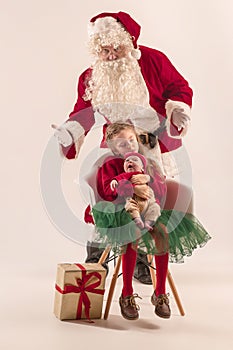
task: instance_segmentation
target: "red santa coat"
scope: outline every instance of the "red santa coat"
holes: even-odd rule
[[[145,81],[149,94],[149,98],[150,106],[155,109],[159,116],[161,122],[166,116],[166,112],[165,105],[168,100],[182,102],[191,107],[192,103],[192,97],[193,93],[188,83],[176,69],[165,55],[161,52],[155,49],[149,48],[144,46],[140,46],[141,56],[139,63],[143,77]],[[86,135],[95,123],[94,114],[91,104],[91,101],[85,101],[83,98],[85,91],[87,82],[91,74],[91,68],[89,68],[80,75],[78,83],[78,98],[73,110],[70,114],[69,119],[71,121],[77,121],[84,129]],[[162,154],[176,149],[180,147],[182,143],[181,139],[173,138],[168,135],[166,130],[159,135],[159,142]],[[71,159],[76,157],[76,152],[75,145],[74,144],[68,147],[63,147],[63,151],[67,158]],[[179,134],[178,129],[174,126],[175,133]]]

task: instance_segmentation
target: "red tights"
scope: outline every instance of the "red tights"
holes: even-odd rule
[[[125,297],[133,294],[133,289],[132,282],[137,255],[137,250],[133,249],[131,244],[128,244],[125,254],[122,255],[122,263],[123,283],[122,296]],[[169,256],[167,252],[166,254],[159,256],[155,256],[156,272],[156,277],[157,281],[156,288],[156,296],[167,293],[165,288],[168,265],[168,260]]]
[[[122,256],[122,267],[123,279],[123,283],[122,296],[125,297],[133,294],[133,289],[132,282],[137,255],[137,250],[133,249],[131,243],[127,245],[127,247],[126,251]]]
[[[155,292],[156,296],[160,295],[161,294],[165,294],[166,292],[166,279],[168,267],[168,263],[169,257],[168,253],[165,254],[160,256],[156,256],[155,254],[156,275],[156,288]]]

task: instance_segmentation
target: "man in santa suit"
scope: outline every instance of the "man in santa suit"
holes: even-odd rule
[[[92,18],[89,24],[89,49],[94,58],[93,64],[80,75],[78,82],[78,94],[77,101],[67,121],[56,130],[55,135],[61,145],[64,154],[69,160],[77,157],[84,139],[95,123],[94,113],[98,112],[106,118],[106,124],[103,128],[103,135],[102,146],[104,142],[104,135],[107,124],[114,122],[130,120],[130,116],[136,114],[133,106],[137,106],[139,119],[138,124],[140,130],[144,129],[141,140],[148,144],[148,149],[152,148],[159,149],[161,156],[163,171],[166,176],[171,176],[175,174],[171,156],[172,152],[182,147],[181,137],[185,135],[190,121],[190,111],[192,103],[192,91],[187,82],[163,53],[155,49],[139,45],[137,43],[141,27],[127,13],[119,12],[117,13],[102,13]],[[149,270],[139,258],[135,272],[135,277],[143,283],[151,283]],[[102,252],[88,244],[88,254],[87,261],[96,261]],[[140,110],[144,110],[150,114],[150,124],[144,119],[145,113],[140,114]],[[86,210],[85,221],[88,222],[90,218]],[[154,147],[156,138],[158,140],[157,147]]]

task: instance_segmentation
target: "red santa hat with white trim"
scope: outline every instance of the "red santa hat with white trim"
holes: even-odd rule
[[[131,56],[137,59],[140,59],[141,53],[138,47],[137,43],[140,33],[141,28],[139,24],[128,14],[121,11],[117,13],[111,13],[107,12],[99,14],[93,17],[90,21],[88,28],[88,32],[90,39],[90,47],[92,48],[92,52],[98,52],[102,46],[106,46],[111,45],[115,46],[124,45],[131,49]]]

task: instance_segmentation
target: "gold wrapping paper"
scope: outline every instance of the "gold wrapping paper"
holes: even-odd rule
[[[58,264],[57,269],[56,286],[54,304],[54,313],[56,317],[62,320],[87,319],[87,298],[90,303],[89,315],[90,319],[96,319],[101,318],[102,314],[103,298],[103,294],[96,294],[99,293],[104,293],[106,275],[106,271],[101,264],[95,263],[72,264],[65,263],[61,264]],[[78,265],[82,265],[82,270]]]

